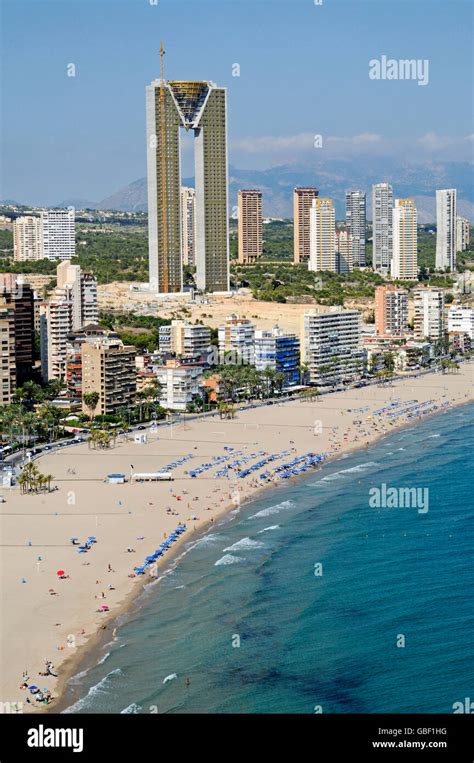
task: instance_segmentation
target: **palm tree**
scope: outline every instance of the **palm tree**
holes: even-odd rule
[[[85,405],[90,411],[90,420],[92,421],[93,412],[96,408],[100,398],[100,394],[96,391],[91,392],[85,392],[83,395],[83,401]]]

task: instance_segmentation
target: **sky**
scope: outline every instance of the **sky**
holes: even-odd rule
[[[2,137],[0,197],[31,204],[54,204],[71,197],[98,201],[146,174],[145,85],[159,76],[159,41],[164,39],[166,79],[208,79],[228,88],[229,163],[241,169],[263,169],[277,165],[311,161],[311,157],[361,159],[374,154],[404,161],[471,160],[473,155],[473,28],[474,2],[463,0],[2,0],[1,133]],[[429,84],[369,78],[369,61],[382,58],[429,61]],[[193,175],[191,140],[183,141],[183,175]],[[315,135],[322,135],[322,146],[315,147]]]

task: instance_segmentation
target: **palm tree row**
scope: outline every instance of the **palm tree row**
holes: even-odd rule
[[[28,462],[23,468],[18,478],[18,483],[20,486],[22,493],[41,492],[47,489],[50,493],[51,487],[52,475],[43,475],[34,462]]]
[[[89,434],[88,441],[89,448],[91,447],[96,448],[103,449],[110,448],[112,439],[114,446],[117,434],[116,431],[110,432],[105,429],[92,429]]]

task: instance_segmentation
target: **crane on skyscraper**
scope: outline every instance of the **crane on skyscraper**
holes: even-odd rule
[[[165,91],[164,68],[164,55],[165,53],[162,40],[160,43],[160,77],[161,81],[160,85],[159,104],[160,153],[161,171],[161,202],[162,224],[163,264],[163,288],[165,293],[168,292],[169,285],[168,264],[168,260],[167,201],[165,137]]]

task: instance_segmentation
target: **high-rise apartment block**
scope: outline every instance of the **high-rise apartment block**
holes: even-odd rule
[[[161,326],[159,329],[159,344],[160,352],[168,352],[173,353],[179,356],[207,356],[211,342],[211,333],[209,327],[198,324],[189,324],[182,320],[172,320],[171,325],[167,326]]]
[[[310,212],[310,247],[309,270],[314,271],[328,271],[337,272],[335,216],[335,211],[333,200],[329,198],[317,198],[313,200]]]
[[[294,243],[294,263],[301,263],[308,262],[310,255],[310,211],[314,199],[318,197],[319,191],[315,188],[307,187],[309,188],[295,188],[293,194]]]
[[[372,191],[372,210],[373,232],[373,269],[387,273],[389,272],[393,251],[393,238],[392,221],[393,199],[393,190],[391,185],[387,183],[373,184]]]
[[[346,224],[349,232],[352,236],[352,244],[353,248],[352,257],[352,261],[354,266],[364,267],[366,254],[366,194],[361,191],[348,191],[346,194]]]
[[[336,230],[336,254],[337,260],[336,264],[338,273],[342,274],[346,274],[353,270],[353,258],[354,254],[353,241],[353,235],[346,229]]]
[[[375,292],[375,327],[377,335],[402,335],[408,330],[408,294],[405,289],[390,284],[376,287]]]
[[[88,324],[95,324],[98,319],[97,294],[97,282],[94,276],[83,272],[80,267],[63,261],[57,268],[57,286],[48,302],[41,306],[40,328],[42,377],[46,381],[53,378],[63,379],[66,373],[66,352],[67,336],[73,331],[77,331]]]
[[[22,281],[22,276],[10,273],[1,273],[0,278],[0,298],[4,307],[11,307],[13,316],[14,350],[14,369],[17,388],[27,380],[31,378],[34,361],[34,294],[30,285]]]
[[[229,287],[228,198],[227,144],[226,137],[226,90],[206,81],[164,81],[160,79],[152,82],[146,89],[147,127],[148,220],[149,230],[149,269],[150,287],[157,292],[167,293],[182,291],[182,255],[180,186],[181,181],[180,162],[180,128],[193,131],[195,151],[195,229],[196,233],[194,255],[197,288],[210,291],[227,291]]]
[[[82,356],[82,381],[83,411],[90,412],[84,401],[84,394],[91,392],[97,392],[99,396],[99,401],[94,411],[94,415],[115,414],[119,408],[130,406],[135,403],[136,389],[136,367],[135,362],[136,348],[132,346],[124,346],[120,340],[102,338],[92,343],[86,342],[82,344],[81,352]]]
[[[468,247],[470,243],[470,223],[468,219],[458,216],[456,219],[456,251],[459,252],[465,251]]]
[[[365,362],[365,353],[361,341],[361,314],[355,310],[346,310],[335,307],[323,312],[310,312],[304,314],[302,328],[302,362],[308,366],[310,383],[321,385],[332,385],[353,379],[361,375]]]
[[[239,190],[238,195],[238,262],[244,264],[249,264],[253,263],[262,255],[263,251],[262,214],[262,192],[258,190]]]
[[[75,256],[75,213],[73,209],[53,209],[41,211],[41,224],[42,232],[43,258],[54,260],[69,260]]]
[[[13,231],[14,261],[39,260],[43,258],[43,250],[42,233],[41,218],[32,216],[22,216],[15,219],[13,223]]]
[[[416,289],[414,292],[414,334],[417,339],[426,339],[434,341],[438,341],[442,339],[444,335],[444,296],[442,290],[430,287]]]
[[[255,326],[250,320],[241,318],[234,314],[226,318],[225,324],[218,327],[218,335],[219,353],[222,358],[229,352],[235,352],[235,362],[254,364],[254,354]]]
[[[440,270],[450,269],[452,273],[456,267],[456,238],[457,196],[456,189],[442,189],[436,191],[436,214],[437,224],[436,247],[436,268]]]
[[[300,340],[297,335],[285,332],[275,326],[272,330],[255,330],[255,366],[258,372],[270,369],[284,375],[283,387],[298,384],[299,380],[300,352]]]
[[[417,253],[417,211],[415,206],[414,199],[396,199],[395,206],[393,210],[393,255],[391,265],[391,274],[393,278],[404,280],[416,281],[418,276]]]
[[[17,387],[16,378],[15,349],[15,314],[14,305],[4,295],[0,294],[0,344],[1,348],[0,367],[0,405],[6,405],[12,402],[14,393]]]

